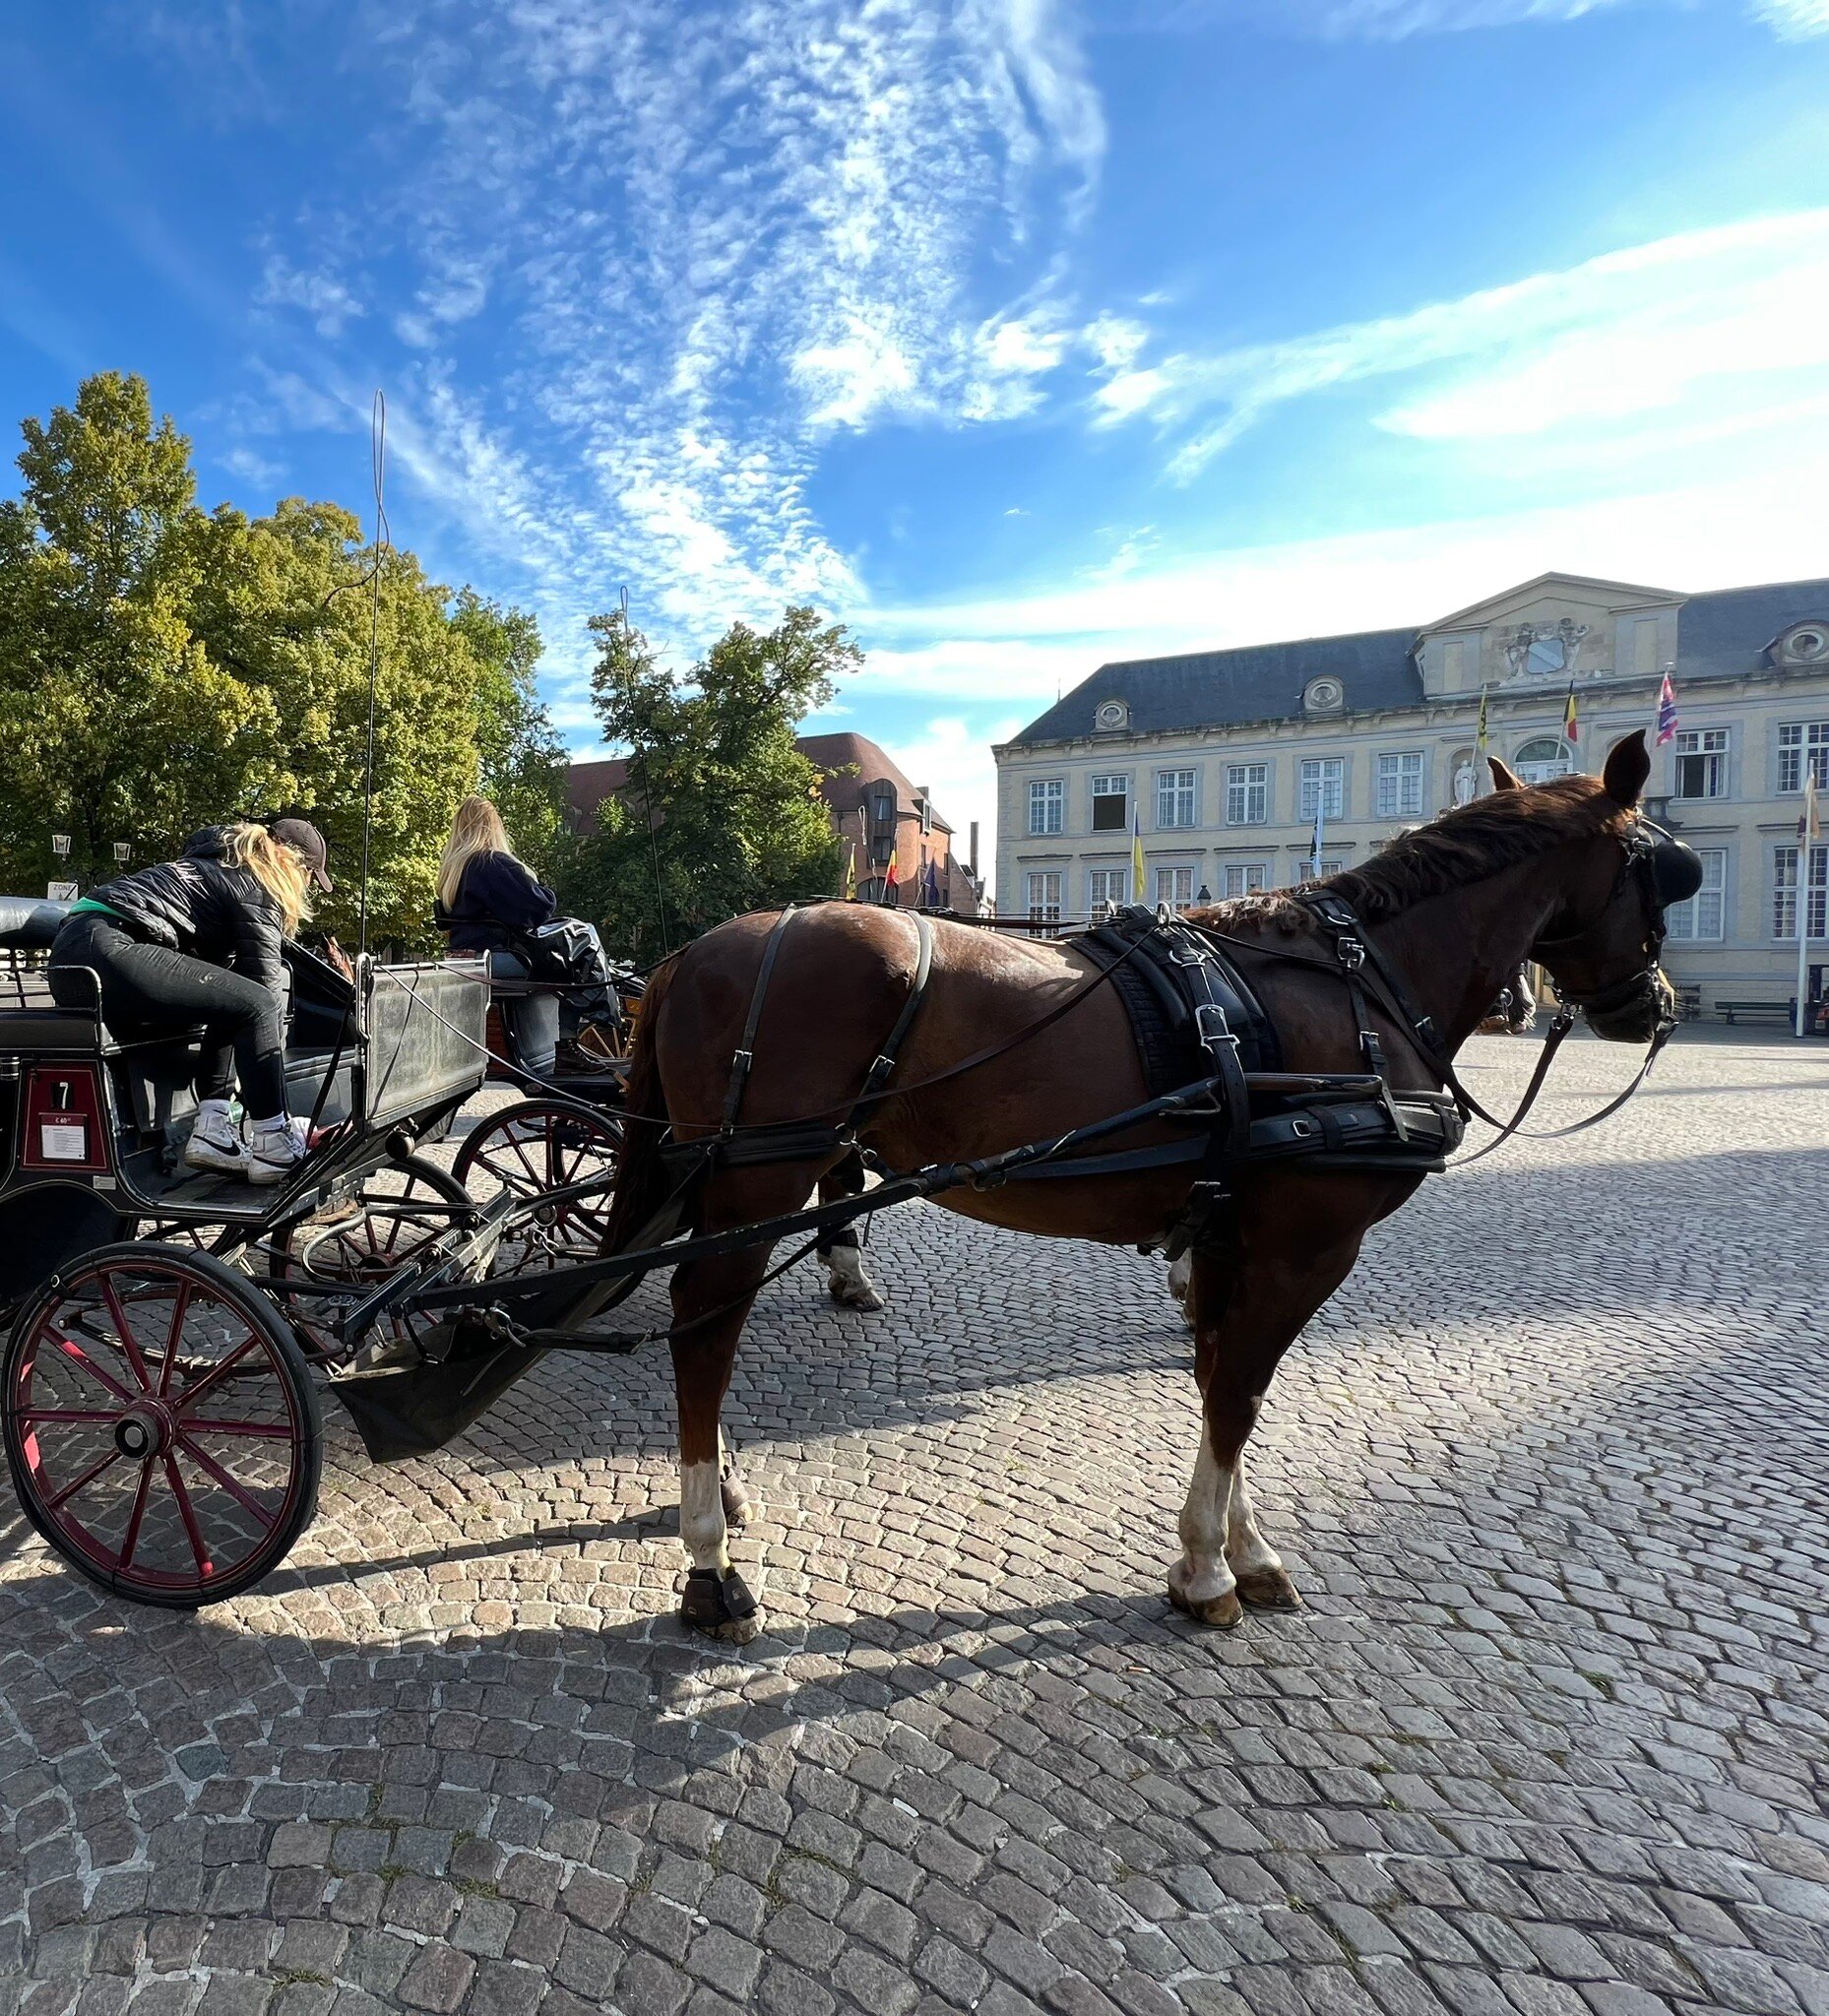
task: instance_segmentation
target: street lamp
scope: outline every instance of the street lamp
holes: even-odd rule
[[[54,855],[61,859],[67,859],[71,850],[71,835],[54,833],[51,837],[51,847]]]
[[[122,841],[113,844],[113,857],[118,866],[125,867],[131,856],[131,847],[129,843]]]

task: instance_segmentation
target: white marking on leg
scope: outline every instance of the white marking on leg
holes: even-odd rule
[[[1167,1279],[1169,1291],[1178,1303],[1184,1320],[1191,1330],[1193,1326],[1192,1297],[1193,1253],[1190,1249],[1179,1256],[1169,1267]]]
[[[1204,1421],[1200,1446],[1188,1493],[1177,1524],[1184,1554],[1171,1575],[1178,1593],[1191,1604],[1199,1605],[1227,1595],[1234,1589],[1234,1578],[1225,1553],[1227,1512],[1232,1473],[1218,1466]]]
[[[1244,1475],[1241,1455],[1230,1474],[1230,1492],[1228,1512],[1226,1550],[1230,1566],[1238,1578],[1283,1567],[1281,1558],[1258,1530]]]
[[[722,1575],[730,1567],[721,1484],[721,1465],[716,1461],[680,1464],[680,1532],[695,1568],[709,1568]]]
[[[840,1244],[834,1247],[826,1259],[831,1289],[836,1298],[845,1303],[868,1309],[882,1308],[883,1300],[879,1291],[866,1269],[860,1247]]]

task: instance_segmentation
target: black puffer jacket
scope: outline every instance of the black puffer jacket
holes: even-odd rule
[[[153,941],[229,969],[261,982],[284,1002],[284,922],[281,909],[249,869],[230,863],[221,828],[210,828],[189,839],[179,859],[136,870],[92,890],[90,899],[122,916]]]
[[[514,951],[516,938],[552,919],[556,914],[556,897],[513,854],[489,851],[473,855],[465,866],[454,906],[447,912],[441,904],[435,906],[434,925],[450,935],[452,952]]]

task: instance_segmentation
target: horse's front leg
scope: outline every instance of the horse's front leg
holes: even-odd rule
[[[1267,1232],[1240,1243],[1240,1257],[1199,1254],[1192,1269],[1190,1302],[1196,1341],[1196,1376],[1202,1397],[1202,1432],[1190,1487],[1178,1521],[1182,1552],[1168,1574],[1168,1594],[1175,1606],[1204,1623],[1228,1629],[1240,1620],[1244,1606],[1289,1610],[1300,1607],[1300,1599],[1280,1558],[1258,1528],[1243,1473],[1242,1453],[1277,1363],[1306,1322],[1343,1281],[1356,1257],[1361,1231],[1355,1228],[1350,1238],[1322,1250],[1304,1244],[1299,1260],[1275,1249],[1276,1234]]]

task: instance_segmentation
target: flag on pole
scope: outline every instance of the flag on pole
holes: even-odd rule
[[[1575,684],[1571,678],[1566,699],[1563,726],[1563,736],[1572,746],[1579,743],[1579,732]]]
[[[885,870],[883,904],[894,905],[898,903],[899,874],[896,849],[892,845],[892,850]]]
[[[1140,822],[1140,813],[1133,810],[1132,878],[1133,884],[1132,901],[1141,905],[1145,900],[1145,860]]]
[[[936,862],[931,856],[926,864],[921,903],[925,908],[936,911],[943,908]]]
[[[855,866],[856,866],[855,844],[848,840],[846,844],[846,858],[842,894],[845,901],[854,901],[857,893]]]
[[[1812,766],[1807,772],[1804,787],[1803,807],[1797,823],[1797,836],[1800,849],[1821,842],[1822,832],[1817,801],[1815,772]]]
[[[1485,768],[1488,751],[1487,688],[1482,684],[1478,712],[1474,755],[1475,776],[1474,793],[1477,797],[1487,788],[1489,777]]]
[[[1663,677],[1658,700],[1656,746],[1663,746],[1671,742],[1676,732],[1678,717],[1676,703],[1671,676],[1667,671]]]
[[[1325,787],[1317,787],[1314,821],[1311,837],[1311,875],[1313,879],[1320,880],[1324,826]]]

